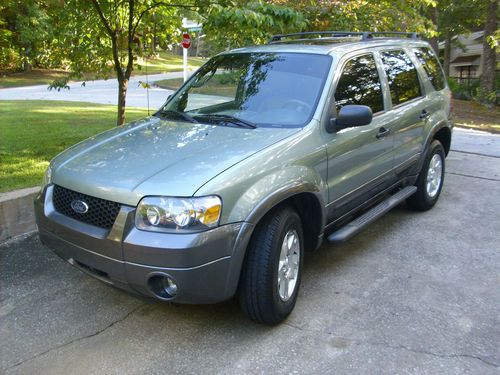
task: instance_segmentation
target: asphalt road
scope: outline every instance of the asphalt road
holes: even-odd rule
[[[307,255],[297,308],[286,322],[276,327],[262,326],[246,320],[241,314],[236,300],[210,306],[180,306],[143,300],[107,286],[83,274],[58,258],[42,246],[34,234],[0,245],[0,374],[161,374],[165,373],[264,374],[276,373],[383,374],[500,374],[500,165],[498,137],[478,135],[474,132],[457,132],[447,163],[445,186],[440,200],[434,209],[425,213],[412,213],[403,204],[344,245],[336,247],[325,245],[317,252]]]
[[[67,101],[86,102],[117,105],[118,84],[116,79],[88,81],[83,86],[81,82],[72,82],[68,84],[70,90],[48,90],[48,85],[40,85],[12,88],[0,89],[0,100],[58,100]],[[146,108],[148,105],[148,98],[146,94],[146,90],[141,86],[140,82],[147,82],[152,83],[163,79],[180,78],[183,76],[183,72],[173,72],[171,73],[150,75],[134,76],[130,79],[127,92],[127,106],[134,107],[141,107]],[[174,91],[154,87],[149,88],[149,107],[152,109],[157,109],[166,102],[167,97]]]

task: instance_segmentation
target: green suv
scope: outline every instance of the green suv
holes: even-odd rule
[[[443,185],[445,160],[451,143],[450,94],[440,65],[429,45],[413,34],[331,32],[274,35],[269,44],[226,51],[209,60],[152,116],[92,137],[64,151],[50,162],[42,189],[34,204],[41,241],[70,264],[108,284],[165,301],[184,303],[216,303],[238,294],[244,313],[253,320],[274,325],[287,317],[295,306],[301,278],[304,252],[316,250],[323,241],[342,243],[405,199],[414,210],[429,210],[437,201]]]

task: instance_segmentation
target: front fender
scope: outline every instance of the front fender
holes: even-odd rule
[[[300,194],[308,194],[313,196],[317,199],[320,226],[312,247],[316,248],[321,242],[321,234],[325,224],[326,217],[324,208],[326,199],[325,195],[327,191],[324,180],[315,170],[304,166],[291,166],[267,175],[248,187],[234,204],[226,219],[230,222],[244,221],[242,229],[235,246],[231,259],[231,265],[226,284],[226,295],[233,295],[236,291],[239,280],[241,269],[245,256],[247,247],[254,230],[259,221],[272,209],[286,200]]]
[[[290,197],[303,193],[309,193],[314,195],[318,201],[321,207],[325,207],[327,189],[324,181],[321,177],[314,169],[303,166],[290,166],[267,175],[250,186],[246,190],[236,202],[228,218],[228,222],[246,221],[255,225],[272,208]]]

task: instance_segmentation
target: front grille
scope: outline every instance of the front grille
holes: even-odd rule
[[[110,229],[113,225],[120,209],[120,204],[115,202],[102,199],[90,196],[61,187],[57,185],[54,185],[53,196],[53,203],[56,211],[64,215],[89,224],[106,229]],[[84,201],[88,206],[88,211],[84,213],[77,213],[72,207],[72,201]]]

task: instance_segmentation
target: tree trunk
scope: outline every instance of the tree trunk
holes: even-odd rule
[[[449,31],[447,31],[446,34],[445,38],[444,53],[444,70],[446,77],[450,77],[450,65],[451,45],[451,35]]]
[[[30,51],[30,49],[31,48],[27,47],[24,49],[24,53],[25,57],[23,63],[23,71],[26,72],[31,72],[33,67],[30,61],[29,55]]]
[[[484,103],[490,104],[495,101],[496,98],[490,97],[495,90],[496,50],[489,44],[489,36],[492,36],[495,32],[498,26],[498,20],[497,16],[498,6],[498,0],[490,1],[487,10],[487,18],[484,32],[483,45],[482,70],[480,81],[480,87],[479,100]]]
[[[430,7],[428,11],[428,16],[431,21],[435,26],[435,27],[438,31],[438,10],[437,6],[433,7]],[[429,39],[429,42],[432,47],[433,48],[436,55],[439,56],[439,52],[438,35],[435,36]]]
[[[121,126],[121,125],[125,124],[125,118],[126,100],[126,96],[128,85],[128,79],[118,76],[118,84],[119,88],[118,97],[118,105],[117,122],[117,126]]]

